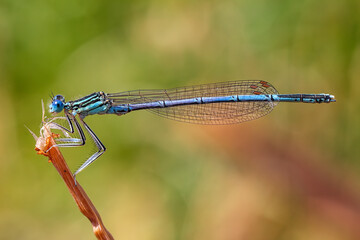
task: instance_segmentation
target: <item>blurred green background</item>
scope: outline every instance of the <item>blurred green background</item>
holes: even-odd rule
[[[262,239],[360,239],[360,124],[359,97],[360,91],[360,2],[356,0],[334,1],[265,1],[235,0],[190,1],[119,1],[75,0],[71,1],[19,0],[1,0],[0,5],[0,95],[2,100],[0,119],[0,239],[95,239],[89,221],[80,213],[61,179],[46,157],[36,155],[33,138],[23,125],[38,133],[41,121],[41,99],[49,103],[49,94],[63,94],[68,101],[96,91],[115,92],[139,89],[164,88],[241,79],[261,79],[271,82],[280,93],[330,93],[336,96],[337,104],[279,104],[270,115],[255,121],[229,126],[199,126],[162,119],[147,112],[136,112],[123,116],[97,116],[86,118],[87,122],[107,147],[107,152],[97,161],[78,176],[78,180],[90,196],[101,215],[106,226],[116,239],[215,240]],[[62,149],[72,170],[84,161],[95,148],[89,144],[84,148]]]

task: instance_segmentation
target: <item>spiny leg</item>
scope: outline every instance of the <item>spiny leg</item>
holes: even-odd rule
[[[52,118],[50,122],[58,127],[63,130],[69,133],[74,133],[74,130],[70,116],[72,116],[67,112],[65,112],[65,116],[67,117],[56,117]],[[59,119],[64,119],[64,118],[66,119],[69,125],[70,129],[68,129],[61,125],[55,122],[52,121]]]
[[[70,120],[69,116],[65,116],[67,117],[56,117],[51,120],[51,125],[55,125],[55,127],[51,127],[51,129],[57,129],[61,130],[66,137],[64,138],[58,138],[56,139],[56,143],[63,142],[68,145],[71,143],[76,143],[80,145],[78,146],[83,146],[79,143],[81,143],[84,141],[80,138],[72,138],[69,134],[69,133],[73,133],[75,132],[73,127],[71,119]],[[65,119],[67,120],[70,127],[70,130],[55,122],[52,121],[58,119]],[[86,137],[84,135],[85,139],[86,141]],[[58,143],[57,147],[59,145]]]
[[[82,146],[85,144],[86,138],[84,133],[79,123],[74,116],[67,114],[67,119],[69,123],[71,130],[72,130],[71,133],[74,133],[74,128],[72,124],[73,121],[75,123],[75,127],[76,129],[80,135],[80,139],[78,138],[61,138],[56,140],[62,142],[66,142],[68,143],[57,144],[54,146],[63,147],[73,147]]]
[[[96,152],[79,167],[74,174],[73,173],[75,184],[76,182],[76,175],[86,168],[88,166],[104,153],[106,150],[105,146],[102,143],[96,135],[91,129],[83,120],[80,116],[80,120],[85,128],[88,132],[94,141],[97,147],[98,147],[98,151]]]
[[[55,123],[52,124],[54,124],[60,128],[70,133],[74,133],[75,131],[73,125],[73,121],[75,124],[75,128],[78,132],[80,135],[80,139],[76,138],[62,138],[55,140],[58,142],[67,142],[65,143],[56,144],[50,147],[46,152],[48,152],[51,148],[56,147],[73,147],[82,146],[85,144],[86,138],[84,133],[79,123],[74,116],[70,115],[71,114],[66,114],[66,117],[70,126],[70,129],[72,130],[67,129],[59,124]]]

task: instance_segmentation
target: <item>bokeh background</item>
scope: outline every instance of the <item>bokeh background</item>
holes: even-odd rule
[[[96,116],[85,119],[109,149],[101,158],[78,176],[78,180],[90,196],[101,215],[106,226],[116,239],[139,240],[163,240],[314,239],[360,239],[360,108],[358,99],[360,92],[360,2],[356,0],[285,1],[215,0],[130,1],[64,0],[1,0],[0,5],[0,91],[1,101],[0,128],[0,239],[95,239],[89,222],[79,211],[58,174],[45,157],[36,155],[33,139],[24,125],[38,133],[41,121],[41,99],[49,103],[49,93],[62,94],[69,100],[97,91],[115,92],[139,89],[165,88],[222,81],[245,79],[260,79],[270,81],[280,93],[332,93],[338,98],[336,104],[279,104],[272,113],[258,120],[232,126],[205,126],[174,122],[145,112],[136,112],[123,116]],[[72,170],[84,161],[95,148],[89,144],[83,148],[62,149]]]

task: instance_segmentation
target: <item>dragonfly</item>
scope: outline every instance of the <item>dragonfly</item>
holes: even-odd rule
[[[68,128],[56,123],[52,125],[69,133],[78,132],[80,138],[73,138],[69,137],[56,139],[56,147],[75,147],[85,145],[86,140],[84,130],[88,132],[97,147],[98,151],[92,155],[77,169],[73,175],[75,180],[76,175],[85,169],[105,152],[106,148],[94,132],[83,119],[86,117],[92,115],[112,114],[121,116],[134,111],[145,110],[166,118],[190,123],[201,124],[233,124],[253,120],[261,117],[271,112],[274,107],[280,102],[323,103],[330,103],[336,101],[335,96],[328,94],[279,94],[277,91],[269,82],[260,80],[240,80],[236,81],[231,81],[198,85],[168,89],[152,90],[138,90],[115,93],[96,92],[76,100],[70,101],[66,101],[62,95],[57,95],[52,97],[52,101],[49,107],[49,112],[55,115],[63,111],[69,127]]]

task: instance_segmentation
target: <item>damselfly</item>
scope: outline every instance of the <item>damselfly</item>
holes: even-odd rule
[[[64,111],[67,121],[69,125],[69,129],[57,124],[60,129],[73,134],[76,129],[81,138],[65,138],[57,139],[57,147],[66,147],[81,146],[85,144],[86,139],[81,124],[90,135],[97,146],[98,150],[75,171],[74,177],[102,155],[106,149],[103,144],[89,126],[84,122],[84,118],[89,115],[100,114],[115,114],[119,116],[126,114],[133,111],[144,109],[163,117],[184,122],[203,124],[231,124],[244,122],[259,118],[267,114],[280,102],[326,103],[334,102],[336,101],[333,95],[325,94],[278,94],[277,90],[269,83],[265,81],[255,80],[246,80],[242,81],[233,81],[192,86],[161,90],[139,90],[116,93],[112,93],[96,92],[82,98],[72,101],[66,101],[62,95],[57,95],[52,98],[52,102],[49,106],[50,112],[55,114]]]

